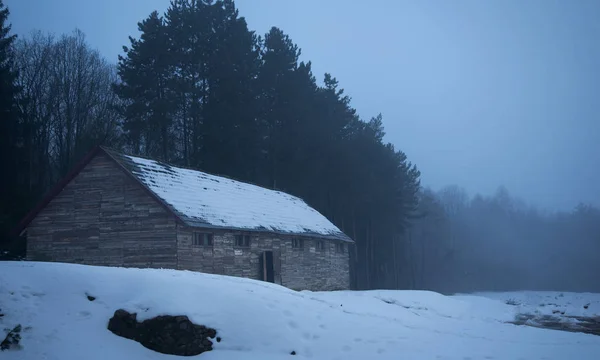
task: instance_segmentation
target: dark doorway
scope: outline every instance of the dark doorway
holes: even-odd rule
[[[264,251],[260,257],[260,265],[261,279],[264,281],[274,283],[274,270],[273,251]]]

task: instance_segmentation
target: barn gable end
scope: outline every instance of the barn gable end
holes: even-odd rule
[[[28,224],[26,229],[27,243],[27,259],[114,266],[149,267],[176,267],[176,219],[131,178],[111,159],[101,151],[96,153],[70,181],[41,208]]]

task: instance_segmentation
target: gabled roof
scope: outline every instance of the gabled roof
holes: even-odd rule
[[[195,170],[177,167],[157,161],[123,154],[100,146],[69,174],[69,179],[61,181],[49,195],[50,199],[46,199],[21,222],[19,231],[22,231],[41,209],[100,152],[104,153],[116,162],[122,169],[142,186],[171,213],[184,224],[192,227],[234,229],[248,231],[261,231],[329,238],[352,242],[350,238],[341,231],[324,216],[297,197],[281,192]]]

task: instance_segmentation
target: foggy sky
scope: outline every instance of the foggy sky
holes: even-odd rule
[[[382,112],[387,133],[386,139],[405,152],[422,171],[422,184],[436,189],[449,184],[458,184],[472,193],[492,194],[501,183],[514,195],[543,208],[569,210],[581,201],[600,205],[600,21],[600,2],[595,0],[555,1],[551,0],[455,1],[391,0],[375,2],[335,0],[238,0],[236,4],[252,29],[263,35],[272,26],[281,27],[303,50],[302,60],[312,60],[315,74],[320,81],[324,72],[331,72],[353,99],[352,104],[365,120]],[[61,34],[79,27],[87,36],[89,43],[114,63],[130,35],[138,37],[137,23],[155,9],[162,13],[169,5],[169,0],[4,0],[10,9],[14,32],[24,35],[35,29]]]

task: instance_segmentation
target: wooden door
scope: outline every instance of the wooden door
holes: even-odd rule
[[[273,283],[275,282],[274,265],[274,257],[272,251],[266,251],[262,253],[260,258],[261,278],[264,281]]]

